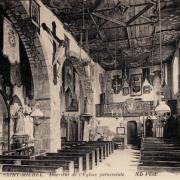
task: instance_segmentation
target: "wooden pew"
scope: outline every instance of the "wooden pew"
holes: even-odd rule
[[[84,150],[83,150],[79,149],[81,150],[74,149],[70,148],[72,149],[60,150],[59,149],[57,154],[53,153],[54,154],[50,155],[50,153],[47,153],[48,156],[57,156],[55,155],[60,156],[73,156],[82,157],[82,169],[86,171],[90,169],[90,165],[92,162],[90,160],[90,155],[91,151],[87,150],[86,151]]]
[[[180,167],[167,167],[169,166],[164,167],[160,166],[162,167],[158,166],[145,166],[141,164],[140,165],[139,164],[137,168],[139,172],[140,171],[145,171],[147,173],[149,172],[151,174],[154,172],[156,174],[160,172],[164,172],[168,173],[166,172],[175,173],[179,173],[180,171]]]
[[[160,161],[176,161],[180,162],[180,157],[178,156],[166,156],[152,155],[154,156],[150,155],[142,155],[141,157],[141,161],[145,160]]]
[[[107,157],[107,146],[103,143],[96,143],[92,142],[94,143],[90,142],[89,141],[88,145],[94,147],[99,147],[99,151],[101,162],[103,162],[101,161]]]
[[[70,148],[76,146],[78,146],[86,144],[86,142],[84,141],[80,141],[76,142],[72,141],[67,141],[69,142],[64,142],[60,145],[62,145],[62,149],[66,148]]]
[[[79,146],[85,144],[83,145],[90,144],[98,144],[105,145],[107,150],[107,155],[106,156],[110,155],[109,154],[113,153],[114,149],[113,141],[86,141],[88,142],[84,141],[80,141],[76,142],[72,141],[66,141],[68,142],[63,142],[62,145],[69,146]]]
[[[5,172],[24,172],[35,173],[33,172],[40,173],[47,173],[51,172],[56,173],[62,173],[63,171],[63,169],[61,167],[57,166],[41,166],[37,165],[39,166],[35,165],[22,165],[6,164],[2,164],[1,167],[1,173],[2,171]]]
[[[180,162],[176,161],[160,161],[156,160],[156,161],[147,160],[143,160],[143,165],[148,166],[148,165],[151,166],[163,166],[176,167],[180,167]]]
[[[36,160],[43,160],[56,161],[54,160],[60,161],[67,160],[65,161],[69,160],[67,161],[73,161],[74,163],[74,171],[77,172],[81,173],[83,170],[83,161],[82,156],[79,156],[78,154],[78,156],[74,154],[66,155],[68,154],[57,155],[57,153],[52,153],[51,157],[49,152],[49,155],[45,156],[38,156],[37,155]]]
[[[87,141],[89,142],[81,141],[76,142],[72,141],[67,141],[69,142],[64,142],[63,141],[62,146],[64,146],[63,150],[70,149],[76,149],[74,148],[79,149],[85,149],[94,150],[95,152],[95,163],[94,165],[94,160],[92,160],[93,166],[96,165],[98,165],[100,161],[101,161],[107,157],[112,153],[114,149],[112,148],[114,148],[113,143],[112,141]],[[94,159],[94,155],[93,155],[91,156],[89,157],[93,159]]]
[[[30,159],[30,156],[16,155],[0,155],[0,159]]]
[[[63,172],[67,172],[66,171],[70,173],[74,173],[75,168],[74,165],[74,161],[72,160],[73,161],[69,160],[21,160],[21,165],[30,165],[45,166],[56,166],[61,167],[63,168]]]
[[[170,144],[164,145],[166,144],[149,144],[143,143],[141,147],[146,148],[170,148],[168,149],[179,148],[180,150],[180,146],[176,144]]]
[[[7,156],[5,159],[1,158],[0,160],[0,164],[3,165],[17,165],[16,167],[18,168],[20,165],[30,165],[34,166],[32,165],[38,166],[36,165],[43,166],[54,166],[58,165],[56,166],[61,167],[63,168],[63,170],[73,173],[74,171],[74,161],[66,160],[68,161],[63,160],[55,161],[57,160],[53,161],[41,161],[41,160],[39,161],[27,159],[7,159]],[[12,166],[14,167],[16,166],[14,166]],[[6,167],[7,169],[7,166]]]
[[[102,162],[103,157],[104,149],[103,151],[103,146],[99,145],[96,145],[92,144],[92,145],[89,143],[82,143],[80,144],[76,143],[79,145],[72,145],[69,147],[65,146],[67,147],[62,149],[77,148],[75,147],[79,148],[77,149],[89,146],[89,150],[90,149],[94,148],[92,149],[95,150],[95,162],[97,166],[101,160]],[[68,143],[66,144],[70,144],[72,143]]]

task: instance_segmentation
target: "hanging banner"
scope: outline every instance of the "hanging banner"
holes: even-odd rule
[[[3,28],[3,54],[8,57],[8,59],[11,65],[12,64],[18,64],[20,63],[19,46],[19,37],[13,26],[11,22],[5,18],[4,17]]]

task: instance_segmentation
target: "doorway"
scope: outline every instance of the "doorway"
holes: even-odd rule
[[[152,128],[153,128],[153,124],[152,120],[148,119],[147,119],[145,124],[146,132],[145,130],[146,134],[146,137],[153,137],[153,133]]]
[[[135,121],[129,121],[127,124],[127,144],[136,145],[137,145],[137,139],[138,135],[137,128],[137,122]]]

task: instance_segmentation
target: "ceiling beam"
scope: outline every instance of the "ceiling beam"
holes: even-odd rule
[[[129,20],[128,21],[126,24],[129,25],[133,22],[139,17],[142,15],[149,9],[153,6],[153,4],[149,4],[146,6],[139,12],[133,17]]]
[[[128,27],[141,26],[150,25],[154,25],[158,22],[145,22],[143,23],[139,23],[126,26]],[[120,25],[120,26],[105,27],[101,27],[101,23],[100,25],[100,29],[103,30],[108,30],[121,28],[125,28],[125,27]],[[74,30],[73,28],[73,32],[76,33],[80,33],[80,31],[78,29]]]
[[[59,15],[77,15],[77,16],[82,14],[82,13],[79,9],[79,7],[76,13],[75,10],[76,12],[76,8],[74,7],[73,11],[70,9],[67,10],[66,8],[58,9],[59,11]],[[93,12],[99,12],[97,13],[101,12],[104,12],[114,10],[117,6],[116,4],[116,6],[98,9],[93,10]],[[149,2],[145,3],[133,4],[129,5],[128,4],[126,5],[125,3],[126,6],[131,8],[132,7],[136,7],[145,6],[153,3],[153,2],[149,0]],[[85,14],[88,14],[87,10],[86,12],[85,10]]]
[[[151,50],[153,48],[157,47],[158,48],[159,47],[159,43],[154,43],[156,44],[148,45],[139,45],[132,48],[139,48]],[[103,54],[107,52],[106,49],[102,50],[104,49],[97,49],[99,48],[93,49],[90,48],[90,54],[103,53]],[[118,48],[117,51],[118,52],[119,51],[126,50],[129,48]],[[164,43],[163,42],[162,47],[165,46],[172,45],[170,43],[168,44],[169,43]],[[112,48],[108,50],[113,51],[114,51],[114,48]]]
[[[143,15],[141,15],[142,18],[149,22],[151,22],[153,21],[149,18]]]
[[[104,19],[113,23],[126,27],[126,24],[125,23],[118,20],[104,15],[96,12],[92,12],[93,15],[102,19]]]
[[[102,35],[99,29],[99,26],[96,22],[93,16],[89,11],[88,9],[88,11],[89,15],[92,21],[96,28],[96,30],[98,34],[98,36],[99,36],[102,41],[103,39]]]

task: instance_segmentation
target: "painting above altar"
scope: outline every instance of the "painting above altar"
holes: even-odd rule
[[[135,100],[131,98],[127,100],[128,101],[118,103],[106,104],[104,106],[104,113],[100,115],[103,116],[113,117],[115,116],[119,117],[138,116],[149,115],[150,113],[153,109],[152,103],[151,101],[147,101]]]

